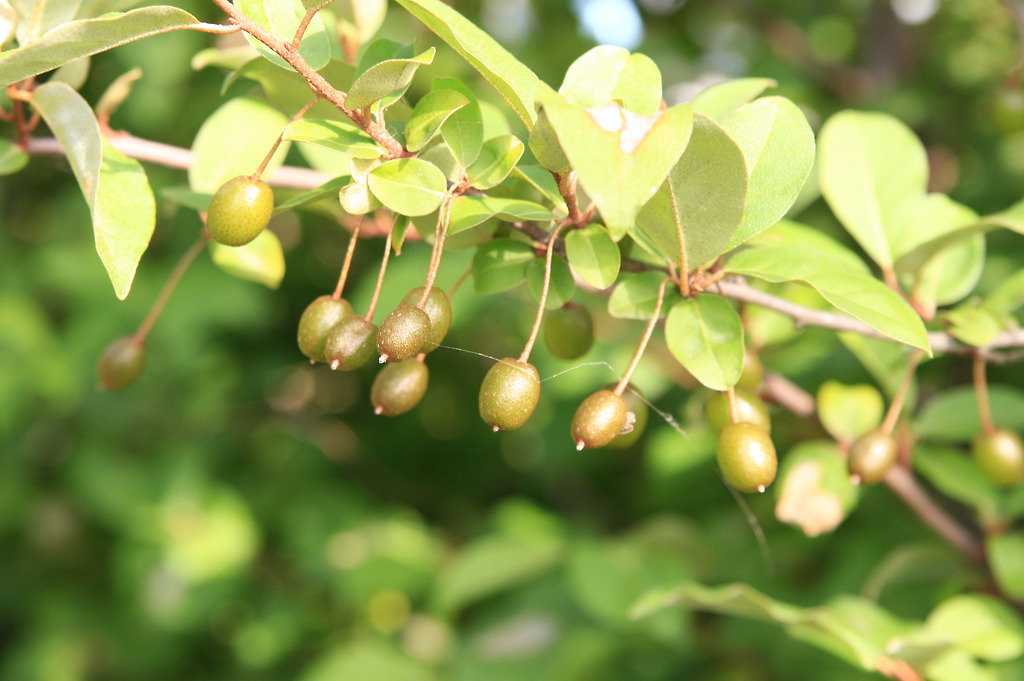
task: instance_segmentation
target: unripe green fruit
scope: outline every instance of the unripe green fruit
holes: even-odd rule
[[[376,347],[377,327],[373,324],[358,316],[351,316],[344,319],[332,328],[328,334],[324,346],[324,355],[332,369],[346,371],[354,370],[365,364],[374,354]]]
[[[1005,487],[1015,486],[1024,480],[1024,444],[1016,433],[1004,428],[996,428],[991,433],[979,435],[973,442],[972,450],[974,458],[985,475],[996,484]]]
[[[421,352],[430,352],[436,349],[444,339],[450,327],[452,318],[452,308],[448,297],[443,290],[437,287],[432,287],[422,309],[428,316],[430,323],[430,332]],[[417,287],[409,292],[402,300],[402,304],[417,305],[424,291],[424,287]]]
[[[769,436],[764,430],[753,424],[740,422],[727,425],[720,433],[716,453],[719,466],[724,477],[734,487],[743,493],[762,492],[774,480],[777,469],[777,458],[774,446]]]
[[[990,111],[991,121],[998,131],[1005,134],[1016,132],[1024,128],[1024,91],[1018,88],[1002,88],[995,93],[990,103]]]
[[[331,329],[344,319],[352,315],[351,305],[343,299],[335,299],[329,295],[324,295],[317,298],[307,306],[299,320],[297,339],[300,351],[314,362],[328,362],[324,353],[325,341]]]
[[[569,302],[559,308],[548,311],[545,316],[544,329],[545,343],[552,354],[562,359],[576,359],[587,353],[593,345],[594,337],[592,317],[586,307],[577,303]]]
[[[380,354],[380,363],[390,361],[401,362],[411,358],[421,351],[426,343],[431,331],[430,319],[427,313],[413,305],[403,304],[391,312],[383,321],[377,336],[377,349]]]
[[[572,437],[578,450],[603,447],[611,442],[622,430],[625,424],[628,410],[624,399],[610,390],[601,390],[585,398],[577,410],[571,424]]]
[[[219,243],[230,246],[241,246],[255,239],[267,226],[273,212],[274,202],[273,191],[266,183],[248,176],[239,176],[227,181],[212,197],[207,214],[207,228],[212,239]]]
[[[760,359],[748,346],[744,353],[744,360],[742,369],[742,373],[738,382],[737,386],[751,391],[755,391],[759,389],[763,380],[764,374],[764,367]]]
[[[376,414],[395,415],[404,413],[415,407],[421,400],[428,386],[429,370],[423,362],[414,359],[398,363],[390,363],[381,370],[376,377],[371,390],[371,399]]]
[[[482,383],[479,396],[479,408],[482,419],[495,430],[513,430],[522,426],[532,414],[539,400],[540,390],[539,374],[533,365],[516,359],[504,358],[490,368]]]
[[[749,390],[734,387],[737,417],[737,422],[744,422],[753,424],[770,434],[771,430],[771,422],[765,403],[755,394]],[[726,426],[731,423],[728,396],[726,391],[711,394],[706,404],[706,412],[708,423],[714,433],[718,436]]]
[[[628,409],[626,424],[631,429],[618,435],[606,446],[611,448],[622,449],[632,446],[644,432],[649,416],[649,407],[642,394],[634,385],[628,384],[622,395]],[[608,389],[614,389],[614,383],[604,387]]]
[[[145,345],[131,336],[126,336],[115,339],[103,350],[97,365],[98,390],[121,390],[133,384],[141,374],[145,363],[146,351]]]
[[[892,435],[881,430],[873,430],[858,438],[851,447],[848,458],[848,468],[855,481],[869,484],[873,484],[882,480],[895,463],[897,456],[897,444],[895,439]]]

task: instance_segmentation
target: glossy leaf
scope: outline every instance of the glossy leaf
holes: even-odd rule
[[[46,83],[33,91],[33,105],[67,151],[69,161],[90,209],[97,250],[119,298],[124,299],[129,293],[139,260],[148,246],[155,224],[155,201],[145,173],[140,164],[117,151],[100,134],[99,127],[91,109],[79,94],[64,83]]]
[[[290,123],[284,132],[284,139],[312,144],[324,148],[345,153],[353,157],[370,159],[380,157],[383,151],[370,136],[352,124],[340,121],[304,118]]]
[[[521,157],[525,149],[523,143],[513,135],[504,135],[499,137],[492,138],[483,143],[478,157],[466,171],[471,186],[485,190],[500,184],[509,174]]]
[[[666,275],[660,272],[652,271],[622,277],[609,298],[608,305],[609,314],[614,317],[626,319],[649,320],[654,313],[656,307],[659,288]],[[679,297],[671,286],[665,288],[665,297],[660,314],[664,316]]]
[[[560,307],[571,299],[575,291],[576,285],[571,271],[565,260],[555,255],[552,259],[552,267],[548,294],[545,305],[545,309],[555,309]],[[527,287],[534,299],[539,302],[543,286],[545,266],[545,259],[536,258],[527,265],[526,275]]]
[[[448,233],[454,234],[473,227],[494,216],[504,220],[547,221],[556,217],[542,205],[523,200],[483,196],[463,195],[456,198],[452,206],[451,217]]]
[[[987,308],[997,313],[1009,314],[1015,312],[1024,305],[1024,271],[1018,271],[998,283],[984,298],[983,305]]]
[[[991,596],[980,594],[959,594],[945,600],[930,613],[925,622],[923,634],[948,642],[979,659],[991,662],[1009,661],[1024,654],[1024,626],[1019,615],[1007,604]],[[989,545],[990,549],[993,545],[1006,547],[1017,544],[1011,551],[1018,558],[1024,558],[1024,547],[1019,536],[1012,539],[994,537]],[[1022,574],[1020,562],[1012,567],[1017,572],[1018,587]],[[1013,599],[1019,597],[1024,591],[1005,594]]]
[[[433,90],[425,95],[417,103],[406,124],[405,132],[407,148],[411,151],[418,151],[428,144],[440,130],[445,121],[455,112],[469,104],[468,98],[460,92],[453,90]]]
[[[419,19],[458,53],[491,83],[529,129],[535,120],[534,99],[539,79],[530,69],[516,59],[495,40],[456,11],[439,0],[398,0],[399,4]]]
[[[272,289],[278,288],[285,273],[285,262],[282,246],[276,234],[269,230],[264,230],[255,239],[244,245],[237,247],[225,246],[214,242],[210,243],[212,261],[225,271],[235,277],[260,283]]]
[[[665,325],[665,337],[667,346],[675,358],[702,384],[714,390],[725,390],[736,384],[742,372],[744,348],[742,323],[738,314],[729,302],[717,296],[703,295],[693,299],[682,300],[674,304],[668,314]]]
[[[371,171],[368,176],[368,186],[375,196],[387,207],[400,214],[412,216],[427,215],[438,208],[446,191],[446,180],[442,172],[435,166],[425,161],[414,158],[405,158],[387,161]]]
[[[248,175],[254,172],[289,122],[287,117],[261,100],[246,98],[238,98],[226,102],[203,123],[193,142],[194,161],[188,170],[189,184],[193,191],[213,193],[227,180],[240,175]],[[282,143],[266,168],[268,173],[282,164],[290,144]]]
[[[385,20],[388,4],[387,0],[349,0],[345,2],[335,2],[331,8],[338,16],[339,24],[338,31],[354,40],[355,44],[366,45],[378,31]],[[317,0],[306,0],[311,3]]]
[[[981,431],[978,413],[976,393],[971,386],[946,390],[928,401],[918,415],[914,423],[915,430],[919,437],[938,442],[969,442]],[[1018,431],[1024,431],[1024,392],[1010,386],[994,384],[989,386],[989,401],[994,423]]]
[[[33,43],[41,36],[52,29],[73,20],[83,0],[12,0],[12,4],[17,13],[17,21],[15,25],[15,34],[19,45],[27,45]]]
[[[537,257],[532,248],[527,243],[511,239],[494,239],[481,246],[474,255],[473,260],[474,291],[479,295],[486,295],[508,290],[522,283],[526,274],[527,266]]]
[[[871,270],[863,259],[852,250],[826,234],[820,229],[787,220],[781,220],[767,230],[748,242],[747,246],[774,246],[808,248],[821,252],[833,259],[840,260],[844,271],[851,270],[868,274]]]
[[[353,180],[339,189],[339,200],[343,210],[352,215],[365,215],[381,207],[381,203],[371,191],[365,181]]]
[[[886,114],[844,111],[829,119],[819,133],[819,174],[822,192],[830,207],[843,225],[877,264],[884,268],[893,268],[894,256],[890,243],[900,240],[902,231],[916,224],[918,211],[922,208],[928,177],[928,163],[924,147],[916,136],[905,124]]]
[[[52,70],[77,59],[104,51],[132,41],[170,31],[189,28],[202,30],[213,25],[201,23],[185,10],[167,6],[153,6],[103,16],[98,18],[74,21],[58,26],[28,45],[0,53],[0,86],[5,86]]]
[[[949,246],[931,258],[917,274],[913,287],[914,299],[917,306],[933,316],[938,306],[953,304],[962,299],[974,290],[983,272],[985,261],[985,241],[983,235],[975,234]]]
[[[526,164],[519,164],[512,170],[512,176],[523,180],[537,190],[545,198],[553,204],[555,208],[565,214],[567,211],[563,197],[559,193],[557,184],[549,171],[538,166]]]
[[[633,224],[641,208],[658,190],[682,155],[688,143],[693,126],[692,112],[688,104],[678,105],[654,116],[642,116],[623,109],[616,102],[588,110],[571,104],[559,95],[552,95],[542,100],[544,111],[554,130],[585,191],[596,204],[613,236],[624,234]]]
[[[809,537],[832,531],[844,520],[857,503],[858,489],[851,483],[846,461],[833,441],[807,441],[799,444],[787,453],[780,466],[776,482],[773,486],[776,497],[775,516],[781,521],[798,526]]]
[[[915,450],[913,460],[914,468],[933,486],[949,497],[980,510],[985,509],[990,511],[996,507],[1000,494],[998,488],[982,472],[972,459],[962,451],[928,446],[918,446]]]
[[[549,119],[546,111],[542,109],[538,112],[536,121],[530,132],[528,143],[531,151],[543,169],[552,173],[564,174],[570,171],[572,166],[559,140],[558,135]]]
[[[274,210],[275,214],[285,212],[312,203],[329,198],[334,199],[338,194],[339,190],[350,182],[350,178],[346,176],[340,176],[330,180],[317,188],[296,195],[291,198],[276,205]]]
[[[443,139],[457,162],[464,168],[469,167],[479,156],[483,142],[483,125],[481,109],[474,94],[465,84],[454,78],[436,78],[433,84],[433,89],[447,89],[457,91],[468,100],[468,104],[452,114],[441,126]]]
[[[577,274],[587,283],[599,289],[605,289],[613,285],[618,276],[621,260],[621,256],[618,246],[603,227],[595,223],[584,228],[571,230],[565,237],[566,254],[569,263]]]
[[[783,97],[765,97],[743,106],[727,117],[722,126],[743,151],[749,176],[746,191],[746,207],[742,222],[729,241],[729,249],[739,245],[776,223],[791,208],[805,183],[814,163],[815,147],[814,135],[802,111],[791,101]]]
[[[235,6],[259,26],[286,44],[292,41],[306,12],[301,0],[233,0]],[[322,17],[318,13],[310,21],[299,46],[299,54],[314,69],[319,69],[327,65],[331,57],[331,37],[328,33]],[[288,69],[292,68],[287,62],[259,41],[248,34],[244,34],[248,42],[263,56],[276,65]]]
[[[986,543],[986,551],[990,567],[1002,593],[1011,599],[1018,600],[1024,599],[1024,534],[1016,530],[999,534],[990,535]],[[1005,649],[1007,654],[1015,650],[1014,644],[1024,645],[1021,641],[1015,641]],[[1019,623],[1016,628],[1018,638],[1020,637]],[[1018,650],[1014,657],[1021,654]],[[1010,640],[1003,643],[1010,644]]]
[[[659,254],[681,266],[679,234],[684,238],[687,271],[692,271],[723,253],[743,219],[747,188],[747,170],[742,151],[723,129],[710,119],[698,113],[694,118],[693,132],[688,146],[658,191],[636,216],[636,229],[654,246]]]
[[[7,140],[0,140],[0,176],[15,173],[22,169],[28,162],[28,155],[19,147],[13,143]]]
[[[833,305],[890,338],[927,351],[930,347],[926,331],[920,318],[903,298],[879,281],[866,274],[843,270],[841,264],[822,253],[811,249],[780,247],[766,247],[742,251],[729,260],[726,267],[729,272],[755,277],[772,282],[801,281],[811,286]]]
[[[431,48],[414,57],[405,59],[390,59],[376,63],[357,76],[346,97],[345,104],[349,109],[364,109],[376,102],[397,93],[402,93],[409,86],[419,66],[432,64],[435,48]]]
[[[735,110],[752,101],[767,89],[778,86],[774,79],[762,78],[741,78],[729,80],[714,84],[697,94],[692,103],[694,111],[702,113],[716,121],[721,123]]]
[[[838,441],[851,442],[881,425],[885,407],[882,396],[875,387],[867,384],[853,385],[846,385],[833,380],[825,382],[818,390],[816,403],[819,419],[830,435]]]
[[[1009,315],[996,312],[972,299],[943,314],[942,316],[952,336],[963,343],[976,347],[984,347],[993,342],[999,334],[1011,327],[1013,320]]]
[[[657,112],[661,99],[661,77],[656,65],[643,54],[631,54],[623,48],[609,45],[601,45],[591,49],[575,60],[567,71],[559,91],[570,103],[586,108],[596,107],[614,101],[619,102],[627,110],[649,116]]]

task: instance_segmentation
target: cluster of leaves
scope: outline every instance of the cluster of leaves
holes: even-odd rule
[[[89,206],[98,252],[119,298],[126,297],[156,224],[156,202],[141,163],[116,148],[106,120],[130,87],[131,77],[119,80],[93,109],[78,92],[83,58],[158,33],[182,29],[227,33],[241,26],[254,50],[211,49],[196,56],[195,65],[227,70],[223,92],[234,95],[207,119],[193,142],[187,186],[165,197],[203,215],[214,192],[232,178],[265,166],[271,183],[294,142],[320,184],[277,204],[277,213],[335,203],[350,217],[388,210],[391,248],[399,255],[411,226],[438,248],[472,249],[473,290],[484,296],[526,285],[543,311],[574,303],[578,285],[607,293],[607,313],[622,320],[663,321],[665,347],[693,379],[712,391],[731,391],[741,380],[745,357],[793,337],[758,310],[733,304],[730,296],[785,313],[801,322],[833,318],[836,329],[860,332],[847,343],[899,405],[893,377],[910,376],[920,354],[984,352],[1014,344],[1015,314],[1024,302],[1024,277],[1011,276],[983,297],[972,297],[985,263],[985,233],[998,228],[1024,234],[1024,202],[984,217],[943,194],[928,193],[928,158],[912,130],[889,115],[844,111],[826,120],[816,139],[801,109],[787,97],[763,94],[775,83],[758,77],[728,81],[707,89],[690,102],[665,107],[659,70],[649,58],[616,47],[595,47],[571,64],[557,92],[476,26],[439,0],[397,0],[494,86],[514,119],[454,77],[436,77],[415,103],[405,96],[438,52],[373,37],[383,18],[384,4],[366,3],[349,18],[327,13],[319,3],[248,1],[229,6],[236,27],[205,24],[180,8],[157,6],[91,17],[75,3],[45,3],[45,13],[9,7],[2,25],[18,46],[0,54],[0,73],[16,135],[1,148],[4,172],[22,170],[32,149],[30,106],[60,141]],[[681,602],[690,607],[768,619],[863,669],[898,675],[904,667],[929,679],[989,678],[985,663],[1020,659],[1024,646],[1018,617],[995,600],[967,595],[941,603],[923,622],[904,622],[866,600],[841,599],[811,611],[781,604],[744,586],[713,590],[692,583],[646,597],[632,612],[639,617]],[[1000,490],[973,461],[940,443],[972,439],[988,419],[1014,429],[1014,394],[991,393],[991,410],[970,392],[946,394],[906,420],[907,442],[899,470],[913,468],[943,493],[974,508],[986,533],[985,556],[1005,597],[1024,598],[1019,566],[1024,539],[1007,529],[1024,511],[1020,489]],[[881,396],[874,388],[822,387],[817,403],[823,425],[838,443],[804,442],[784,457],[775,513],[812,534],[835,528],[856,506],[858,491],[847,476],[846,449],[882,424]],[[467,601],[518,582],[557,562],[560,549],[555,544],[505,547],[474,565],[475,553],[465,554]],[[230,273],[277,288],[285,275],[281,239],[270,229],[238,249],[212,243],[212,260]],[[872,262],[813,228],[784,218],[821,192],[833,215]],[[330,35],[332,22],[360,49],[354,61]],[[436,595],[446,616],[464,605],[441,584]],[[979,422],[965,425],[963,413],[979,413]],[[385,619],[393,604],[377,603]],[[319,101],[308,108],[311,86]]]

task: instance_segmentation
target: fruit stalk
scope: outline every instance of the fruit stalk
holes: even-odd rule
[[[331,297],[336,300],[340,299],[342,295],[349,271],[355,248],[364,216],[360,215],[352,231],[339,278]]]
[[[172,271],[143,321],[132,336],[133,340],[139,344],[143,343],[165,307],[173,292],[190,265],[207,244],[209,238],[204,232],[202,236],[182,255]]]
[[[544,278],[536,316],[530,335],[519,358],[520,362],[527,363],[538,336],[545,309],[549,290],[555,241],[558,233],[567,223],[563,222],[559,224],[553,229],[548,238],[546,256]]]
[[[983,435],[991,435],[995,429],[993,423],[987,386],[986,369],[986,356],[981,350],[975,352],[973,360],[973,380],[977,399],[978,413]]]
[[[377,280],[373,294],[366,313],[363,319],[368,322],[372,320],[381,291],[391,251],[393,230],[394,229],[390,229],[386,236],[384,252],[382,258]]]
[[[630,363],[620,380],[613,391],[616,395],[621,396],[626,388],[652,336],[654,328],[659,318],[664,298],[664,294],[666,286],[670,279],[666,278],[660,283],[655,309],[646,327],[643,335],[632,358]]]

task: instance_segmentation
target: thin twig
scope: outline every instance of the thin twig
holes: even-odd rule
[[[636,349],[629,365],[613,391],[616,395],[621,396],[629,382],[638,365],[641,358],[645,351],[661,313],[666,285],[671,279],[667,277],[660,284],[654,312],[649,320],[642,337]]]
[[[198,255],[205,247],[209,240],[208,234],[204,228],[202,236],[182,255],[167,279],[145,318],[132,336],[135,341],[140,344],[144,341],[164,309],[171,296],[184,274]]]
[[[524,363],[528,362],[529,357],[538,336],[545,309],[549,290],[554,250],[553,245],[561,228],[570,223],[564,222],[555,226],[547,241],[547,247],[544,278],[536,317],[529,337],[519,358],[519,362]]]

